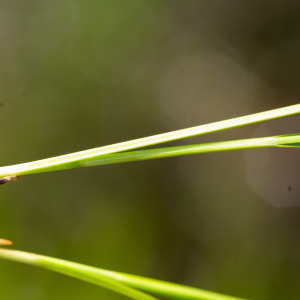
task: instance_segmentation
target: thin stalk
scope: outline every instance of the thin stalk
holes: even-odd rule
[[[78,279],[92,283],[119,293],[129,297],[133,299],[140,300],[157,300],[156,298],[135,289],[123,283],[103,274],[96,274],[92,272],[89,272],[88,268],[82,265],[65,261],[63,260],[58,260],[47,257],[20,251],[0,249],[0,258],[11,260],[49,269]]]
[[[81,161],[96,159],[101,155],[103,155],[125,151],[148,146],[195,136],[246,125],[275,119],[293,115],[300,113],[300,104],[282,108],[245,116],[218,122],[175,131],[148,137],[120,143],[65,155],[37,161],[28,163],[4,167],[0,167],[0,177],[15,175],[21,175],[55,170],[68,169],[73,163],[77,163]]]
[[[94,156],[91,158],[86,158],[78,157],[76,161],[66,162],[60,164],[44,162],[37,165],[34,163],[28,163],[15,166],[15,174],[20,175],[30,174],[64,169],[68,169],[80,167],[85,167],[135,161],[147,160],[170,157],[197,154],[204,153],[246,149],[270,147],[299,147],[300,139],[300,135],[295,134],[290,135],[249,139],[230,141],[219,142],[181,146],[161,148],[117,153],[113,154]],[[0,176],[5,176],[1,173],[0,171]]]
[[[116,272],[106,270],[88,266],[63,260],[35,254],[12,250],[0,249],[0,257],[6,259],[24,263],[51,270],[102,286],[112,290],[116,291],[125,295],[125,287],[131,291],[126,294],[135,299],[143,299],[130,294],[132,289],[137,292],[135,288],[151,293],[176,299],[189,300],[241,300],[243,299],[194,288],[157,280]],[[142,293],[144,295],[148,296],[149,300],[154,298]]]
[[[277,141],[275,137],[265,137],[267,138],[262,138],[231,141],[209,143],[203,144],[198,144],[181,146],[161,148],[148,150],[132,151],[106,155],[101,156],[97,159],[82,161],[80,166],[92,166],[109,164],[126,162],[146,160],[179,156],[183,156],[188,155],[205,153],[226,151],[269,147],[278,147]]]

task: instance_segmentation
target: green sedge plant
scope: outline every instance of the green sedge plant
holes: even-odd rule
[[[9,166],[0,168],[0,184],[8,183],[17,179],[22,175],[75,168],[134,161],[145,160],[203,153],[234,150],[271,147],[300,147],[300,134],[292,134],[277,136],[200,144],[160,148],[145,150],[129,151],[135,149],[204,134],[266,121],[293,115],[300,113],[300,104],[282,108],[227,120],[171,132],[134,140],[88,150],[37,161]],[[141,300],[152,300],[157,298],[148,294],[149,293],[174,299],[230,300],[238,300],[239,298],[157,280],[121,273],[105,270],[67,261],[35,254],[0,248],[0,258],[21,262],[51,270],[89,282],[109,289],[134,299]],[[0,245],[10,245],[9,241],[0,239]]]

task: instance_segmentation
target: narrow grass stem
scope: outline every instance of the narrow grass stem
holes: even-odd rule
[[[24,263],[40,267],[54,271],[96,284],[107,288],[131,297],[137,299],[153,300],[154,298],[136,290],[135,288],[151,293],[176,299],[189,300],[241,300],[243,299],[194,288],[157,280],[122,273],[110,271],[88,266],[63,260],[35,254],[12,250],[0,249],[0,257],[6,259]]]
[[[4,167],[0,167],[0,177],[15,175],[19,175],[65,169],[80,166],[80,161],[95,160],[100,156],[134,149],[157,144],[181,139],[194,136],[246,125],[270,120],[297,114],[300,113],[300,104],[282,108],[250,115],[213,123],[161,134],[144,138],[134,140],[116,144],[83,151],[51,158],[28,163]]]
[[[66,261],[38,255],[30,253],[19,251],[12,250],[0,249],[0,258],[6,259],[24,263],[36,266],[41,267],[67,275],[85,281],[98,285],[137,300],[157,300],[156,298],[120,282],[115,279],[104,274],[97,274],[89,270],[90,267]]]
[[[80,166],[92,166],[109,164],[154,159],[188,155],[205,153],[226,151],[269,147],[278,147],[277,141],[275,137],[265,137],[267,138],[262,138],[220,142],[180,146],[136,151],[125,152],[101,156],[97,159],[82,161]]]
[[[58,163],[54,161],[49,163],[47,160],[31,163],[21,164],[16,166],[12,166],[16,175],[22,175],[43,172],[58,170],[102,165],[126,162],[146,160],[170,157],[197,154],[204,153],[246,149],[270,147],[299,147],[300,143],[300,134],[289,135],[239,140],[190,145],[143,150],[117,153],[104,155],[94,156],[86,158],[78,157],[77,160],[73,160],[69,162],[64,162]],[[0,167],[0,176],[7,176],[6,170],[3,174]]]

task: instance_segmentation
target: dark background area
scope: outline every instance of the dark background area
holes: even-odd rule
[[[0,166],[16,164],[78,151],[295,104],[300,101],[300,1],[210,1],[58,0],[48,1],[28,0],[24,1],[0,1]],[[253,150],[217,153],[78,169],[24,176],[17,182],[0,187],[0,237],[13,240],[15,249],[47,255],[117,271],[165,280],[249,299],[299,299],[300,265],[300,157],[298,149],[259,149]],[[0,287],[2,299],[18,300],[53,299],[125,299],[121,295],[56,273],[8,261],[0,261]],[[293,133],[300,133],[299,116],[249,126],[175,142],[167,145],[178,145]]]

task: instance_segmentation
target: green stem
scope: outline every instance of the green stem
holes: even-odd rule
[[[118,153],[114,154],[104,155],[96,159],[83,161],[77,166],[92,166],[109,164],[154,159],[188,155],[204,153],[217,152],[235,150],[249,149],[254,148],[275,147],[279,146],[275,137],[268,137],[264,138],[251,139],[232,141],[218,142],[203,144],[188,145],[182,146],[170,147],[147,150],[134,151]]]
[[[298,147],[300,142],[300,135],[296,134],[291,135],[250,139],[231,141],[217,142],[211,143],[170,147],[126,152],[104,155],[94,156],[91,158],[84,158],[80,157],[73,161],[60,163],[54,162],[49,163],[47,160],[23,164],[9,167],[12,169],[14,168],[13,174],[20,175],[66,169],[81,167],[85,167],[134,161],[146,160],[170,157],[197,154],[204,153],[246,149],[270,147]],[[0,177],[8,175],[4,169],[4,173],[0,173]]]
[[[116,272],[105,270],[84,265],[50,257],[13,250],[0,249],[0,257],[6,259],[24,263],[40,267],[61,273],[105,287],[124,294],[126,291],[131,298],[132,296],[132,290],[137,292],[134,288],[153,293],[158,295],[165,296],[176,299],[189,300],[241,300],[243,299],[198,289],[171,283],[142,277]],[[129,290],[123,291],[125,286]],[[149,300],[154,298],[148,295]],[[137,297],[133,299],[142,299]]]
[[[12,250],[0,249],[0,257],[6,259],[24,263],[44,268],[55,271],[62,274],[66,275],[95,284],[119,293],[137,300],[157,300],[157,299],[149,295],[128,286],[123,283],[103,274],[97,274],[93,272],[89,272],[88,267],[79,264],[73,263],[67,261],[50,258],[51,257],[42,256],[25,252]]]
[[[194,127],[157,135],[139,139],[102,147],[51,158],[28,163],[4,167],[0,167],[0,177],[12,175],[19,175],[56,170],[66,169],[80,166],[80,162],[84,161],[97,159],[99,156],[138,148],[157,144],[181,139],[194,136],[246,125],[293,115],[300,113],[300,104],[269,111],[232,119]]]

